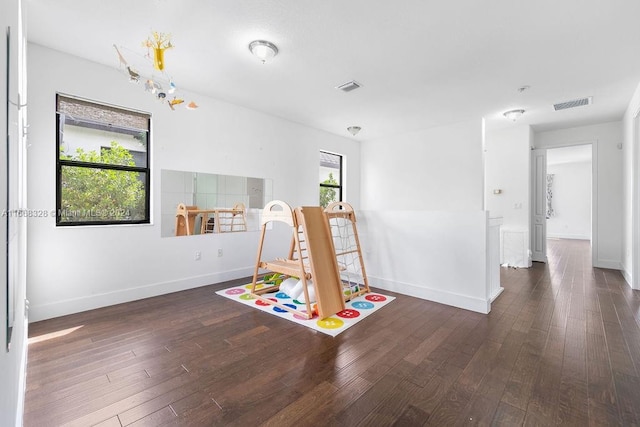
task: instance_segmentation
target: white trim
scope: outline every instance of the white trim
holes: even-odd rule
[[[27,365],[28,353],[28,319],[25,317],[24,334],[22,338],[23,348],[21,358],[18,387],[19,393],[16,408],[16,427],[23,427],[23,418],[25,402],[26,388]]]
[[[620,262],[616,260],[594,260],[593,267],[599,268],[610,269],[618,270],[622,270],[622,267]]]
[[[490,303],[491,303],[496,300],[499,295],[504,291],[504,288],[502,287],[498,287],[493,295],[490,295]]]
[[[371,286],[405,295],[423,299],[447,305],[472,311],[484,314],[489,314],[491,307],[491,299],[485,300],[455,293],[448,292],[416,285],[369,276],[368,278]],[[494,300],[500,293],[501,291],[494,296]]]
[[[98,294],[42,304],[32,304],[29,309],[31,321],[38,321],[108,306],[176,292],[249,276],[253,274],[254,266],[217,273],[191,277],[178,280],[156,283],[117,291]]]
[[[631,256],[630,276],[628,282],[632,289],[640,290],[640,198],[637,193],[640,189],[640,172],[637,170],[640,165],[640,107],[638,107],[631,125],[631,137],[629,151],[631,158]]]
[[[592,195],[591,208],[592,212],[591,219],[591,237],[592,259],[592,265],[595,267],[598,259],[598,247],[599,249],[598,240],[598,140],[591,141],[592,147]]]
[[[628,271],[624,266],[621,266],[621,272],[627,284],[631,287],[632,287],[632,277]]]
[[[552,233],[547,233],[547,238],[558,239],[582,240],[591,240],[590,236],[589,235],[579,234],[574,234]]]

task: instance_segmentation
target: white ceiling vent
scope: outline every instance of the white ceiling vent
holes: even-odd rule
[[[554,104],[554,110],[557,111],[576,107],[593,104],[592,103],[592,97],[584,97],[586,98],[582,98],[564,102],[560,103]]]
[[[359,88],[363,85],[353,80],[342,84],[338,86],[336,86],[336,89],[338,89],[344,92],[349,92]]]

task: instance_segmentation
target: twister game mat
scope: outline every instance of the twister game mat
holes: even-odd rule
[[[264,302],[255,298],[250,295],[251,284],[219,290],[215,293],[222,296],[271,314],[294,322],[335,337],[342,332],[375,312],[395,299],[395,297],[387,296],[374,292],[359,296],[345,303],[346,309],[325,319],[319,319],[317,315],[310,319],[303,318],[281,308]],[[306,311],[306,304],[290,298],[287,294],[274,290],[274,292],[262,294],[263,296],[300,311]]]

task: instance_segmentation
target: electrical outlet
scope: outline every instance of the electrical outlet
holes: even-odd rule
[[[201,253],[200,251],[196,251],[195,254],[195,259],[196,261],[201,260]]]
[[[220,248],[218,250],[218,257],[222,257],[223,255],[223,250],[224,249]]]

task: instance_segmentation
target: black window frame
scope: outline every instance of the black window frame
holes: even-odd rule
[[[71,226],[121,225],[144,224],[151,224],[151,170],[150,163],[151,141],[151,114],[139,111],[64,94],[57,93],[55,113],[56,126],[56,226],[64,227]],[[116,110],[124,113],[146,117],[146,129],[138,129],[80,117],[73,116],[73,120],[78,123],[90,124],[92,128],[102,128],[103,130],[116,131],[123,133],[138,134],[142,131],[146,134],[146,167],[121,165],[104,163],[85,162],[76,160],[61,159],[60,153],[62,140],[61,118],[58,106],[61,97],[108,110]],[[86,220],[78,221],[68,220],[62,221],[62,170],[64,166],[73,167],[143,173],[144,178],[145,201],[144,218],[140,219],[116,220]]]
[[[343,200],[343,170],[344,156],[336,153],[329,152],[324,150],[320,150],[320,154],[326,154],[331,156],[335,156],[339,158],[339,168],[338,180],[339,184],[337,185],[320,183],[320,188],[329,188],[338,190],[338,194],[337,201],[341,202],[345,200]],[[321,159],[320,161],[320,166],[323,166]]]

